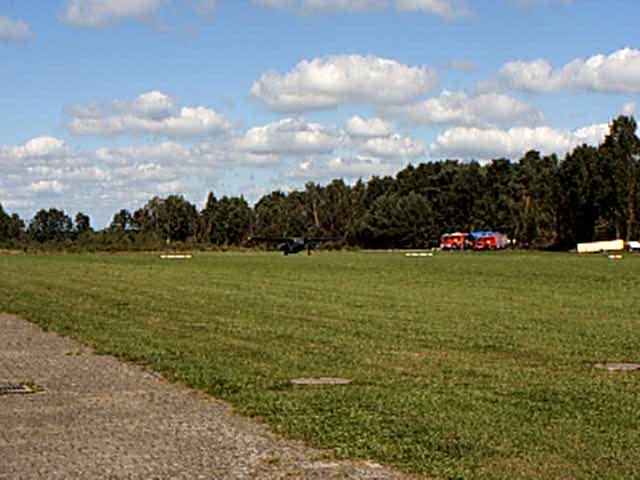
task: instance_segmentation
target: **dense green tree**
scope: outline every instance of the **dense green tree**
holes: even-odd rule
[[[608,225],[611,233],[614,229],[616,238],[623,238],[629,240],[638,234],[637,224],[638,168],[638,156],[640,152],[640,141],[636,135],[636,122],[632,117],[620,116],[610,124],[610,130],[599,150],[600,170],[603,177],[600,202],[601,208],[600,220]]]
[[[1,203],[0,206],[0,241],[4,241],[9,239],[9,234],[11,221],[11,217],[5,212]]]
[[[30,223],[27,232],[28,237],[32,240],[40,243],[49,242],[60,242],[71,239],[73,231],[73,225],[70,217],[62,210],[52,208],[47,210],[43,209],[39,210]]]
[[[474,206],[473,219],[473,228],[479,230],[496,230],[509,235],[513,237],[518,217],[518,209],[515,199],[515,192],[517,188],[514,177],[515,165],[507,159],[496,159],[484,166],[481,172],[482,179],[481,183],[482,187]]]
[[[541,157],[538,151],[529,151],[520,161],[515,170],[516,181],[518,185],[515,199],[519,214],[516,218],[514,233],[517,239],[539,248],[548,248],[554,246],[557,240],[557,208],[559,201],[559,186],[557,182],[558,161],[556,155]]]
[[[595,168],[598,160],[598,153],[596,148],[585,145],[577,147],[573,152],[566,155],[565,159],[560,164],[558,170],[558,180],[560,191],[558,209],[558,246],[564,248],[572,248],[577,243],[593,241],[595,237],[595,227],[598,216],[598,208],[595,201],[595,193],[597,189]]]
[[[173,241],[183,241],[194,237],[198,234],[199,216],[196,207],[181,196],[173,195],[166,198],[154,197],[139,211],[134,214],[134,222],[144,235],[150,235],[169,243]]]
[[[122,209],[115,214],[110,225],[109,229],[114,232],[123,233],[129,232],[133,229],[134,225],[133,217],[128,209]]]
[[[360,223],[366,212],[364,200],[367,188],[366,184],[360,178],[349,190],[348,222],[342,235],[345,236],[348,244],[353,246],[358,245],[357,236]]]
[[[140,232],[148,236],[154,235],[157,229],[157,225],[155,225],[151,216],[151,210],[145,206],[135,211],[132,215],[128,212],[131,219],[124,224],[131,225],[133,230]]]
[[[378,197],[372,209],[366,213],[359,223],[356,235],[360,244],[368,248],[417,247],[423,247],[434,244],[439,237],[439,229],[435,222],[435,216],[430,204],[424,195],[412,191],[405,195],[401,195],[397,192],[389,192]]]
[[[254,220],[253,212],[246,201],[243,197],[229,197],[225,196],[218,201],[212,191],[208,197],[205,207],[201,213],[204,235],[208,242],[217,245],[233,245],[237,246],[243,244],[250,234],[252,225]]]
[[[80,235],[86,234],[92,231],[91,223],[90,221],[90,217],[82,212],[78,212],[75,217],[75,231]]]
[[[321,186],[312,182],[308,182],[305,186],[305,194],[304,198],[306,221],[306,230],[312,232],[313,235],[320,235],[321,229],[322,227],[320,218],[325,205],[324,192]]]
[[[378,197],[382,196],[383,194],[393,192],[396,188],[396,184],[393,178],[387,176],[383,177],[373,176],[367,183],[367,187],[362,199],[362,205],[366,211],[367,210],[371,209]]]
[[[201,240],[208,243],[208,242],[215,243],[213,240],[212,235],[215,225],[217,212],[217,207],[218,201],[214,193],[215,192],[209,192],[204,208],[200,213],[200,232]]]
[[[281,191],[275,191],[262,197],[256,204],[254,208],[255,215],[254,236],[299,236],[306,234],[307,216],[307,211],[305,207],[304,196],[304,192],[292,192],[288,194]]]
[[[17,213],[13,213],[10,218],[8,229],[8,238],[12,240],[19,241],[24,241],[26,237],[26,228],[25,223],[22,219]]]
[[[450,201],[451,216],[454,220],[454,230],[471,231],[483,227],[482,223],[478,221],[477,215],[479,206],[476,205],[477,200],[480,199],[485,188],[483,172],[480,166],[477,162],[470,162],[465,164],[461,164],[453,176],[449,195]],[[496,228],[494,225],[490,228]]]
[[[343,179],[334,180],[324,187],[310,182],[306,184],[304,199],[306,220],[307,218],[306,233],[313,236],[336,237],[343,237],[346,233],[353,220],[354,208],[352,200],[350,187],[345,184]]]

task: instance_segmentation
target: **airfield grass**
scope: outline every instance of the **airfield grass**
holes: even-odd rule
[[[615,263],[602,256],[582,257],[566,254],[514,253],[437,255],[432,258],[407,258],[402,255],[364,252],[289,256],[260,253],[197,254],[192,261],[163,261],[151,254],[112,255],[0,256],[0,311],[16,313],[42,326],[82,340],[101,352],[144,364],[166,376],[230,401],[239,412],[260,418],[286,436],[333,450],[338,457],[372,459],[402,470],[437,478],[640,478],[640,374],[616,374],[592,368],[598,362],[640,361],[640,298],[638,288],[640,257],[629,256]],[[349,386],[315,387],[291,385],[292,377],[335,376],[354,380]]]

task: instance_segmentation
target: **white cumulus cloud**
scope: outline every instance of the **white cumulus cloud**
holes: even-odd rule
[[[486,160],[504,157],[513,159],[518,158],[531,149],[537,150],[544,154],[556,153],[561,155],[582,144],[598,145],[609,132],[609,126],[605,124],[598,124],[571,131],[558,130],[548,127],[539,127],[533,128],[519,127],[506,130],[457,127],[441,133],[431,145],[430,149],[432,157],[441,158],[456,158]]]
[[[383,137],[391,135],[393,132],[393,125],[388,121],[378,118],[364,119],[356,115],[347,120],[345,128],[348,134],[354,137]]]
[[[627,103],[622,107],[621,111],[621,114],[627,116],[635,116],[636,114],[637,108],[637,104],[634,102],[629,102],[631,103]]]
[[[72,106],[67,110],[73,117],[66,125],[69,131],[77,135],[100,135],[147,134],[178,138],[196,137],[224,133],[228,133],[232,128],[231,122],[222,114],[216,111],[202,106],[177,108],[173,99],[167,95],[157,91],[153,91],[141,95],[132,102],[120,101],[114,101],[106,111],[94,104],[86,106]]]
[[[422,11],[442,17],[451,20],[467,17],[471,15],[472,11],[468,5],[462,0],[396,0],[396,6],[398,10],[405,11]]]
[[[81,181],[79,176],[88,175],[90,168],[86,159],[78,155],[61,140],[51,136],[43,136],[34,138],[20,145],[10,145],[0,146],[0,169],[3,173],[0,177],[0,201],[5,207],[10,206],[20,209],[26,209],[49,202],[58,204],[61,198],[66,199],[66,195],[73,192],[74,182]],[[59,196],[64,193],[64,197]]]
[[[578,58],[555,70],[546,58],[530,61],[516,61],[505,63],[500,72],[500,79],[502,84],[509,88],[533,92],[554,92],[566,89],[571,90],[629,93],[640,93],[640,50],[628,48],[624,48],[609,55],[596,55],[586,59]]]
[[[217,0],[184,0],[178,3],[172,0],[68,0],[61,15],[63,20],[71,25],[88,28],[100,28],[121,22],[128,21],[146,22],[156,19],[163,7],[172,7],[163,9],[166,13],[174,13],[181,3],[192,8],[198,15],[209,16],[214,12],[217,6]]]
[[[322,153],[330,152],[339,147],[345,140],[344,134],[338,130],[316,123],[310,123],[302,119],[287,118],[267,125],[251,128],[243,135],[235,140],[234,147],[239,150],[262,154],[299,154]]]
[[[11,146],[0,146],[0,169],[9,176],[14,175],[32,174],[42,176],[48,176],[66,170],[84,168],[87,164],[87,160],[76,153],[61,140],[51,136],[35,137],[21,145]]]
[[[161,6],[168,2],[165,0],[69,0],[63,14],[63,19],[67,22],[76,26],[89,27],[101,27],[121,21],[128,20],[145,21],[153,17]]]
[[[185,183],[179,180],[174,180],[172,181],[162,182],[157,185],[157,190],[162,194],[179,194],[185,191],[186,187]]]
[[[11,42],[24,42],[32,39],[34,35],[28,24],[21,20],[13,20],[5,16],[0,16],[0,41]]]
[[[170,115],[176,104],[175,99],[159,91],[152,91],[139,95],[133,102],[119,101],[113,101],[113,109],[126,113],[130,113],[137,116],[153,118],[161,118]]]
[[[51,136],[43,136],[34,138],[19,146],[4,147],[0,147],[0,160],[5,159],[12,159],[16,160],[33,158],[60,157],[70,155],[71,151],[64,141]]]
[[[270,8],[290,10],[305,14],[351,12],[361,12],[376,11],[390,8],[394,8],[399,11],[410,11],[421,12],[452,20],[469,16],[472,12],[465,0],[251,0],[255,4]]]
[[[475,126],[500,125],[508,124],[513,125],[536,125],[544,122],[544,114],[529,103],[504,94],[494,93],[486,93],[474,95],[470,95],[464,92],[456,92],[444,91],[440,97],[428,99],[422,102],[388,109],[389,113],[402,116],[411,124],[442,124]]]
[[[373,156],[387,158],[413,158],[423,156],[426,150],[425,146],[422,142],[414,140],[410,138],[396,134],[388,137],[371,138],[365,141],[361,148],[363,152]]]
[[[234,151],[287,157],[331,156],[345,158],[416,158],[425,154],[426,146],[419,141],[393,133],[391,125],[378,118],[366,120],[356,116],[348,120],[345,130],[331,126],[310,122],[300,118],[296,119],[288,118],[265,125],[249,129],[244,135],[234,138],[227,147]]]
[[[285,176],[291,178],[310,180],[317,182],[320,181],[328,181],[338,178],[343,178],[351,180],[356,180],[360,178],[368,178],[374,175],[382,176],[391,175],[398,170],[399,166],[391,162],[376,157],[356,155],[358,156],[345,156],[317,157],[309,158],[297,163],[294,169],[286,173]]]
[[[30,183],[29,190],[35,193],[50,192],[58,194],[61,193],[68,188],[65,184],[57,180],[38,180],[40,181]]]
[[[342,104],[363,104],[386,105],[406,103],[438,85],[438,76],[434,69],[424,66],[411,67],[392,60],[374,56],[340,55],[301,61],[293,70],[284,75],[276,72],[265,73],[252,85],[251,94],[274,110],[282,112],[299,112],[308,110],[333,108]]]

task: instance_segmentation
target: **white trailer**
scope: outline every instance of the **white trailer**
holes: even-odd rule
[[[627,244],[628,250],[631,251],[631,252],[640,250],[640,241],[629,241]]]
[[[625,247],[625,244],[623,240],[619,239],[620,240],[604,241],[593,242],[585,243],[581,243],[577,245],[577,249],[578,253],[599,253],[603,252],[624,251]]]

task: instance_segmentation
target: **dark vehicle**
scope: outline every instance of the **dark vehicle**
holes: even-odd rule
[[[286,255],[298,253],[306,249],[308,254],[311,255],[311,251],[316,248],[318,243],[334,241],[341,241],[345,238],[333,237],[250,237],[249,240],[253,241],[274,243],[278,243],[278,249],[282,251]]]

